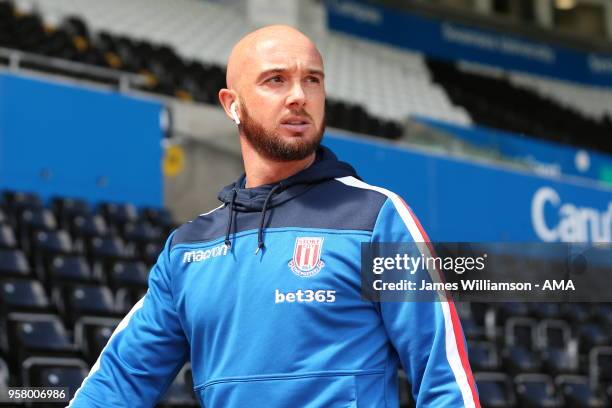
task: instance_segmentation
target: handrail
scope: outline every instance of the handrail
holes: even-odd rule
[[[60,71],[65,74],[70,74],[77,77],[86,77],[90,79],[108,82],[116,83],[121,92],[128,92],[131,88],[146,85],[147,81],[144,75],[110,69],[54,57],[45,56],[14,49],[0,47],[0,64],[4,58],[8,64],[9,70],[14,72],[24,69],[34,69],[47,71],[52,70]]]

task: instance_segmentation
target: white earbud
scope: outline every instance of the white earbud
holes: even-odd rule
[[[240,120],[237,114],[236,108],[237,110],[236,102],[233,102],[230,107],[230,112],[233,119],[236,124],[236,125],[240,125]]]

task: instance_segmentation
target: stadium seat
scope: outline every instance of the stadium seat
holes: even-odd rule
[[[76,346],[80,349],[90,365],[94,364],[102,350],[108,342],[113,332],[121,320],[117,318],[100,317],[92,316],[83,316],[76,321],[74,330],[75,342]]]
[[[541,319],[554,319],[559,317],[561,313],[560,303],[546,302],[536,302],[529,305],[531,314],[536,318]]]
[[[106,236],[102,237],[94,237],[89,241],[88,252],[91,259],[95,261],[98,260],[108,261],[124,259],[130,255],[122,239],[116,236]]]
[[[9,218],[1,206],[2,206],[2,203],[0,201],[0,225],[4,224],[13,225],[13,221],[9,219]]]
[[[108,278],[111,288],[116,290],[122,287],[137,288],[147,288],[148,272],[148,268],[143,262],[137,261],[119,261],[114,263],[113,263],[108,272]]]
[[[473,341],[468,344],[468,353],[470,364],[473,370],[478,371],[497,371],[499,368],[499,357],[494,343],[483,341]]]
[[[521,346],[529,350],[535,350],[537,342],[536,331],[536,320],[529,318],[513,317],[506,320],[505,328],[506,344],[512,346]]]
[[[8,225],[0,223],[0,249],[2,248],[9,249],[13,249],[17,247],[17,241],[13,229]]]
[[[537,327],[538,343],[538,348],[543,350],[548,349],[564,349],[571,340],[571,330],[569,325],[564,320],[556,319],[544,319],[538,323]]]
[[[19,311],[49,311],[50,305],[42,284],[37,280],[10,278],[0,280],[1,289],[0,296],[4,312]]]
[[[593,347],[606,345],[610,341],[610,337],[605,329],[601,325],[590,322],[579,325],[577,331],[578,333],[579,349],[581,353],[588,353]]]
[[[22,251],[15,249],[0,249],[0,276],[5,277],[11,276],[22,277],[28,277],[30,274],[30,266],[25,256]]]
[[[196,407],[200,406],[195,397],[193,390],[193,382],[191,374],[191,369],[189,364],[185,364],[181,369],[167,390],[165,394],[159,403],[161,407],[167,408],[174,407]]]
[[[563,307],[563,313],[564,317],[574,323],[583,323],[588,321],[590,317],[590,312],[587,306],[583,303],[566,303]]]
[[[518,404],[520,407],[531,408],[548,407],[552,408],[557,407],[562,407],[562,401],[556,391],[554,383],[550,376],[543,374],[518,374],[514,380]]]
[[[135,222],[130,222],[125,224],[123,230],[123,236],[127,241],[131,241],[140,244],[151,242],[159,242],[163,239],[162,234],[159,228],[153,226],[145,221],[137,221]]]
[[[79,317],[87,315],[108,316],[112,316],[116,315],[113,295],[108,287],[89,284],[66,284],[54,288],[52,296],[60,312],[70,324],[74,323]]]
[[[27,357],[35,354],[40,355],[52,355],[59,356],[74,355],[76,349],[70,340],[69,335],[58,315],[49,314],[35,314],[18,312],[8,313],[7,319],[8,337],[9,348],[14,366]]]
[[[474,374],[481,404],[483,407],[492,408],[508,408],[516,406],[516,396],[513,390],[513,387],[509,378],[506,374],[500,373],[486,373],[478,372]]]
[[[163,249],[163,245],[159,243],[148,243],[140,248],[140,258],[146,265],[151,266],[156,262],[159,255]]]
[[[69,254],[73,252],[73,247],[71,238],[67,231],[60,230],[55,231],[37,231],[33,237],[31,255],[33,263],[38,270],[43,270],[44,267],[54,256],[59,255]]]
[[[147,293],[146,289],[136,289],[120,288],[116,293],[115,299],[116,303],[116,308],[117,312],[124,315],[129,312],[134,305]]]
[[[125,203],[102,203],[100,206],[100,211],[109,225],[122,230],[125,223],[134,222],[138,220],[138,214],[137,210],[133,204]]]
[[[70,221],[70,230],[73,238],[88,238],[106,235],[109,232],[103,217],[99,215],[92,214],[86,213],[88,214],[79,214],[73,217]]]
[[[589,376],[591,383],[605,385],[609,387],[612,383],[612,347],[608,346],[599,346],[590,350],[589,355]]]
[[[31,387],[67,387],[69,390],[69,398],[73,397],[75,392],[79,388],[89,371],[88,365],[80,359],[74,358],[49,357],[45,356],[33,356],[26,359],[22,362],[21,375],[24,386]],[[64,406],[67,404],[63,403],[58,406]]]
[[[36,193],[19,192],[9,191],[4,191],[2,195],[7,210],[12,213],[18,215],[25,209],[38,209],[44,207],[42,200]]]
[[[72,282],[75,283],[85,283],[99,280],[94,279],[90,266],[82,256],[76,255],[55,255],[46,266],[46,277],[45,282],[48,287],[60,285],[59,284]]]
[[[69,229],[69,221],[78,215],[92,214],[92,209],[88,202],[84,200],[59,197],[54,197],[52,200],[52,207],[61,228]]]
[[[608,402],[604,395],[599,390],[591,388],[588,380],[586,377],[575,375],[561,375],[555,378],[555,382],[557,389],[562,393],[566,408],[601,408],[606,407]]]

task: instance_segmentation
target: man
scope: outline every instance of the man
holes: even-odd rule
[[[72,402],[71,407],[154,406],[185,361],[191,360],[196,395],[206,408],[280,407],[398,407],[397,370],[400,363],[406,370],[417,406],[440,407],[479,406],[459,321],[453,303],[374,303],[360,299],[360,243],[365,242],[410,242],[427,240],[416,218],[395,193],[361,182],[350,165],[338,161],[331,151],[319,146],[324,130],[324,70],[321,56],[307,36],[287,26],[269,26],[246,35],[232,50],[227,67],[227,88],[218,93],[226,115],[237,123],[246,174],[220,192],[222,206],[180,227],[170,237],[150,275],[148,291],[119,325]]]

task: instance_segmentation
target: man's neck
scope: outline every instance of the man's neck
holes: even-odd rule
[[[309,167],[315,160],[316,156],[314,152],[305,158],[300,160],[284,162],[273,161],[263,157],[253,149],[246,149],[242,149],[246,178],[246,188],[252,188],[267,184],[274,183],[285,179]]]

